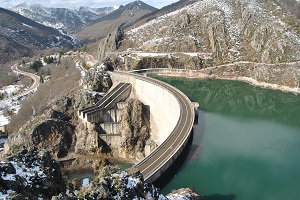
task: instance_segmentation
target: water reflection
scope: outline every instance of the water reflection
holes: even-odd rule
[[[236,199],[245,200],[260,199],[264,200],[289,199],[298,199],[300,195],[299,187],[300,173],[300,161],[299,157],[300,151],[300,95],[264,89],[238,82],[217,80],[198,80],[182,79],[159,77],[165,81],[179,88],[193,100],[198,102],[201,108],[206,110],[201,112],[198,126],[194,127],[194,137],[190,148],[191,152],[187,157],[186,161],[178,171],[169,184],[163,188],[163,193],[168,193],[173,189],[191,187],[200,194],[206,195],[204,199]]]
[[[155,77],[176,87],[182,91],[193,101],[199,102],[201,109],[211,112],[218,113],[225,115],[236,116],[247,118],[258,118],[267,119],[272,121],[286,124],[300,127],[300,95],[296,95],[292,93],[282,92],[274,90],[264,89],[250,85],[246,83],[234,81],[208,79],[204,80],[199,80],[156,76]]]
[[[203,199],[206,200],[232,200],[236,199],[236,196],[234,194],[224,195],[218,194],[215,194],[207,196]]]

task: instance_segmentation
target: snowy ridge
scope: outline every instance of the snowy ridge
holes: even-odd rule
[[[227,1],[225,0],[201,0],[168,14],[161,16],[127,32],[127,40],[131,43],[136,44],[131,46],[132,50],[157,52],[166,51],[191,51],[186,49],[194,47],[195,51],[206,52],[206,53],[215,52],[217,57],[221,57],[235,61],[244,57],[248,57],[252,52],[264,62],[272,58],[278,60],[286,59],[295,61],[300,59],[300,38],[295,28],[288,23],[287,15],[281,7],[274,3],[267,3],[263,1],[255,0],[250,1],[242,0]],[[292,54],[288,54],[284,51],[287,48],[291,49]]]
[[[44,25],[58,29],[59,28],[67,29],[72,28],[86,24],[96,20],[112,12],[116,9],[115,7],[95,8],[85,7],[81,7],[73,9],[63,8],[51,8],[45,7],[39,4],[34,4],[24,3],[17,6],[10,8],[13,11]]]

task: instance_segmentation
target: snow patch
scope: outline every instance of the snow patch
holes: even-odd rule
[[[1,93],[3,94],[7,94],[6,98],[10,98],[11,97],[19,91],[21,87],[20,85],[8,85],[10,86],[6,86],[0,89],[0,95]]]
[[[0,127],[2,127],[8,124],[9,123],[9,119],[8,118],[4,116],[2,111],[0,111]]]
[[[83,178],[82,182],[82,186],[85,186],[89,184],[90,180],[90,178]]]
[[[22,25],[30,28],[35,28],[27,24],[23,23],[22,24]]]

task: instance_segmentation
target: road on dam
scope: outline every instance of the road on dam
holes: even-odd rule
[[[149,82],[165,89],[174,95],[178,102],[180,106],[180,116],[178,121],[175,127],[171,133],[164,142],[160,145],[141,161],[133,167],[138,169],[142,174],[145,181],[152,182],[162,173],[167,169],[170,165],[169,161],[173,162],[182,151],[189,138],[191,134],[194,122],[195,114],[194,108],[191,102],[186,95],[174,87],[168,84],[155,79],[132,73],[131,75],[138,79]],[[163,101],[163,99],[160,100]]]

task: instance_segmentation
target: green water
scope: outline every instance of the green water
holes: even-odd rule
[[[165,194],[172,190],[184,187],[192,187],[196,192],[208,196],[212,199],[229,200],[233,199],[240,200],[293,200],[300,199],[300,95],[259,88],[245,83],[219,80],[194,80],[162,77],[158,77],[163,81],[167,82],[183,91],[192,101],[197,101],[202,109],[199,114],[198,124],[194,131],[193,143],[188,158],[174,178],[161,190]]]

